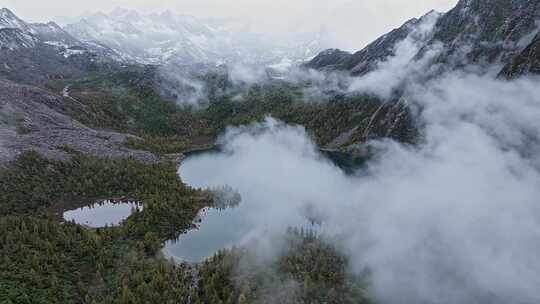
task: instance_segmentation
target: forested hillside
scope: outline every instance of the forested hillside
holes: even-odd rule
[[[220,304],[272,303],[369,304],[383,298],[392,303],[512,303],[506,299],[527,299],[519,303],[536,303],[532,286],[536,282],[537,218],[529,218],[535,211],[536,186],[540,179],[536,92],[540,67],[539,0],[462,0],[446,14],[433,12],[410,20],[354,54],[332,48],[297,66],[283,68],[280,64],[240,67],[217,60],[187,63],[181,60],[199,49],[195,42],[221,41],[209,24],[190,29],[192,19],[168,14],[140,16],[135,19],[170,18],[164,34],[158,25],[147,38],[140,23],[132,24],[127,11],[116,11],[122,16],[93,15],[91,23],[83,20],[64,29],[55,23],[27,23],[7,9],[0,10],[0,304],[68,303],[81,304],[151,303]],[[229,185],[186,184],[180,174],[187,155],[214,148],[220,152],[198,158],[208,161],[191,175],[200,180],[244,182],[248,198],[270,207],[263,212],[254,206],[249,212],[269,219],[237,242],[196,263],[168,257],[166,245],[190,231],[199,231],[204,209],[227,210],[227,195],[233,193],[234,206],[241,206],[241,193]],[[98,227],[64,219],[63,213],[109,201],[114,205],[125,200],[142,204],[117,224]],[[363,167],[345,170],[320,151],[356,157]],[[329,233],[282,223],[291,213],[314,226],[329,221]],[[263,249],[250,245],[274,228],[269,222],[281,228],[278,242],[268,238]],[[174,19],[190,32],[189,40],[170,41],[168,34],[177,39]],[[307,50],[294,55],[311,54],[318,43],[299,41]],[[226,49],[225,55],[241,59],[248,50],[243,45],[241,53]],[[148,42],[140,51],[129,47],[132,40]],[[127,27],[139,35],[117,38]],[[230,146],[222,142],[232,133],[239,134]],[[264,60],[273,63],[285,55],[279,52]],[[205,58],[214,54],[214,46],[199,55]],[[246,161],[234,168],[223,162]]]

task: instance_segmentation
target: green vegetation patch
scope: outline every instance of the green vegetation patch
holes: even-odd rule
[[[348,260],[323,238],[309,231],[290,229],[286,235],[282,253],[278,256],[267,261],[248,249],[236,248],[219,252],[212,258],[198,266],[199,272],[199,295],[204,303],[340,303],[351,303],[359,304],[372,303],[367,292],[368,275],[356,276],[347,272]]]
[[[211,204],[211,198],[208,193],[188,187],[178,177],[175,163],[166,162],[162,163],[146,164],[131,158],[122,159],[100,158],[76,154],[67,162],[49,160],[32,151],[21,155],[8,169],[0,171],[0,215],[27,214],[43,214],[54,203],[69,201],[78,202],[94,198],[121,197],[131,197],[142,201],[145,207],[144,211],[134,214],[127,222],[125,226],[129,235],[142,239],[147,232],[155,232],[161,240],[175,235],[190,227],[191,221],[200,209]]]

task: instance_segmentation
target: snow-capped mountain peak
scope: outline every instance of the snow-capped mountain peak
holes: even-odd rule
[[[245,31],[246,27],[239,30],[225,22],[211,21],[203,21],[193,16],[177,14],[171,11],[166,11],[159,13],[142,14],[132,10],[117,8],[108,14],[98,13],[86,17],[77,22],[66,26],[65,30],[81,41],[89,42],[98,42],[111,48],[119,53],[127,60],[147,64],[161,64],[172,61],[182,64],[204,63],[209,64],[225,63],[272,64],[282,62],[286,57],[295,61],[311,57],[323,49],[317,34],[313,34],[307,39],[296,39],[279,44],[273,39],[267,39],[259,34],[252,33]]]
[[[90,61],[96,60],[103,61],[122,61],[121,57],[111,49],[99,43],[86,43],[72,36],[55,22],[41,23],[29,23],[16,16],[13,12],[6,8],[0,9],[0,50],[13,52],[31,49],[34,49],[33,55],[48,53],[42,58],[58,55],[65,58],[68,58],[74,55],[87,55]],[[8,56],[16,56],[12,54]]]
[[[8,28],[11,29],[18,29],[24,31],[31,31],[31,30],[25,22],[19,18],[10,10],[6,8],[2,8],[1,10],[0,8],[0,29]]]

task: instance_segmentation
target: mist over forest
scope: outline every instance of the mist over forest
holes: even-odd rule
[[[198,4],[185,3],[185,10],[195,14],[179,13],[176,2],[166,11],[143,1],[125,9],[95,4],[104,12],[72,13],[57,10],[53,22],[35,23],[52,12],[26,8],[23,2],[12,6],[32,19],[26,20],[10,9],[10,1],[0,12],[0,252],[0,303],[424,303],[428,304],[487,303],[537,303],[540,299],[540,206],[540,0],[474,0],[418,2],[405,12],[403,1],[356,5],[342,1],[331,5],[298,3],[254,11],[249,17],[232,6],[221,11],[230,18],[217,18],[220,1],[206,0]],[[448,9],[440,12],[428,9],[388,31],[388,21],[426,7]],[[328,14],[342,9],[382,15],[358,20],[346,12],[333,19]],[[301,10],[314,12],[311,21],[301,13],[295,26],[288,15]],[[285,28],[272,27],[271,16],[278,16]],[[260,17],[258,26],[249,25]]]

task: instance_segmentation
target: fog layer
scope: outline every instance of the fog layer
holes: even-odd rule
[[[272,119],[251,126],[229,129],[221,139],[228,153],[215,156],[204,156],[190,160],[181,168],[186,182],[196,186],[230,185],[243,195],[243,204],[252,204],[252,218],[256,228],[245,238],[261,238],[263,234],[281,233],[287,225],[294,225],[307,204],[314,206],[324,215],[325,233],[345,240],[347,254],[351,257],[355,272],[367,267],[373,271],[372,293],[385,303],[532,303],[540,301],[540,293],[537,289],[540,283],[540,212],[538,202],[540,195],[540,181],[537,140],[540,134],[540,87],[537,79],[524,79],[512,82],[503,82],[492,78],[451,73],[421,85],[410,85],[406,90],[406,99],[420,110],[418,119],[424,124],[422,144],[412,147],[389,141],[372,142],[378,153],[365,170],[350,178],[319,155],[313,142],[302,127],[285,125]]]

